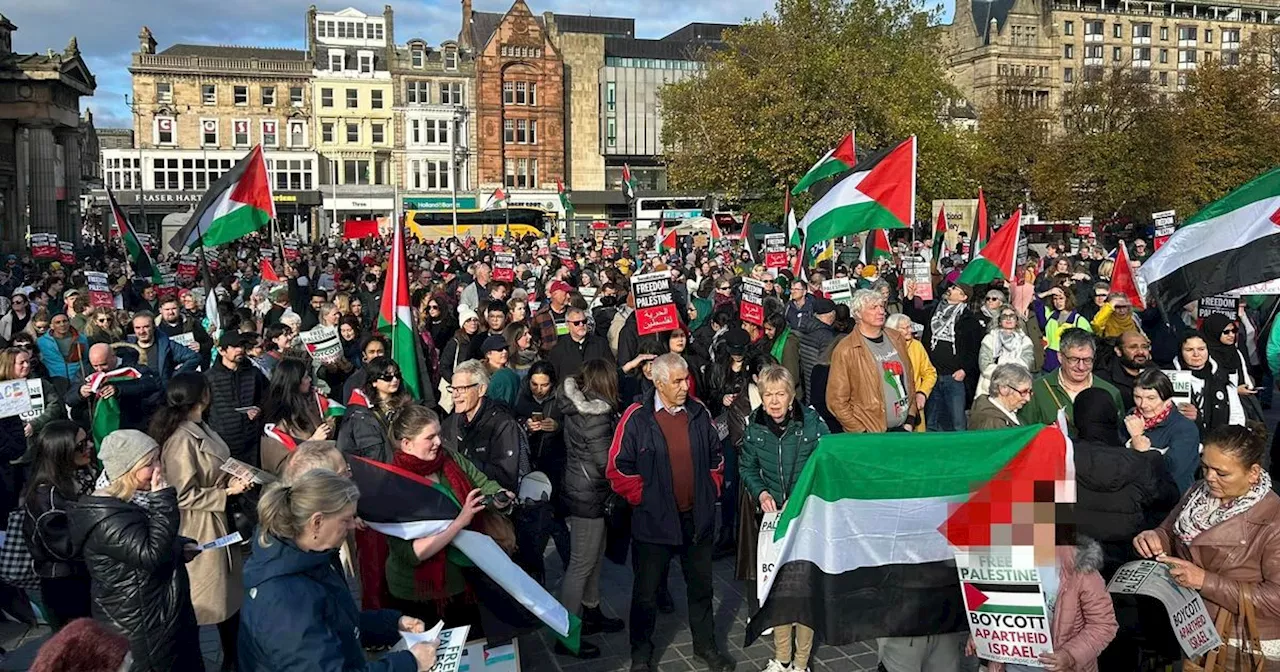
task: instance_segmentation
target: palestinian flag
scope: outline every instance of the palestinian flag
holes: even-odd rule
[[[389,356],[400,365],[402,383],[415,399],[423,399],[423,388],[419,371],[418,342],[414,333],[409,295],[403,229],[401,225],[396,223],[390,251],[390,260],[385,277],[385,282],[377,325],[377,329],[389,338],[390,346]]]
[[[313,391],[320,414],[322,418],[341,417],[345,415],[346,406],[324,396],[318,391]]]
[[[816,242],[879,228],[909,228],[913,225],[916,184],[916,138],[912,136],[895,147],[881,152],[858,164],[853,173],[833,186],[806,214],[800,225],[807,241]]]
[[[983,248],[987,245],[990,238],[990,232],[988,222],[988,217],[983,190],[980,187],[979,192],[977,210],[977,220],[975,234],[971,243],[971,248],[970,261],[976,260]]]
[[[516,565],[489,536],[466,529],[458,533],[446,551],[449,560],[461,569],[480,609],[483,630],[490,641],[502,641],[545,625],[571,650],[578,651],[581,625],[577,616],[572,615],[536,581]],[[373,529],[392,537],[409,540],[423,538],[443,531],[460,512],[460,502],[447,487],[392,465],[352,455],[348,460],[353,480],[359,487],[358,515]],[[467,459],[452,452],[452,459]]]
[[[892,259],[892,250],[888,238],[887,231],[883,229],[876,229],[867,233],[861,252],[861,260],[863,264],[875,264],[880,258]]]
[[[950,256],[951,250],[947,241],[947,225],[945,208],[940,208],[935,225],[933,237],[932,257],[935,265],[945,256]]]
[[[575,210],[564,185],[563,181],[558,179],[557,184],[558,195],[563,210],[565,214],[564,217],[566,221],[574,219]]]
[[[832,149],[819,159],[799,181],[790,193],[797,195],[807,190],[815,183],[821,180],[838,175],[853,168],[857,162],[855,152],[854,132],[850,132]]]
[[[1145,302],[1142,294],[1139,290],[1132,268],[1126,246],[1121,240],[1117,247],[1112,273],[1109,280],[1111,292],[1124,292],[1136,310],[1145,310]]]
[[[269,260],[264,258],[260,262],[260,272],[261,280],[265,282],[280,282],[280,279]]]
[[[677,233],[673,230],[668,232],[665,225],[665,220],[660,220],[659,227],[655,239],[655,250],[664,255],[675,251],[677,243]]]
[[[751,216],[750,212],[744,212],[742,219],[743,223],[739,233],[739,239],[743,246],[747,251],[751,260],[754,262],[756,258],[755,248],[753,248],[754,242],[753,237],[750,231],[750,222]]]
[[[1138,270],[1139,288],[1154,295],[1158,303],[1170,315],[1176,314],[1187,302],[1280,277],[1280,167],[1247,183],[1188,219]]]
[[[803,238],[790,201],[791,196],[788,192],[784,198],[785,220],[789,246],[797,249],[796,256],[791,269],[793,278],[802,278],[804,263],[804,253]]]
[[[261,145],[257,145],[228,172],[223,175],[205,194],[186,224],[170,241],[170,245],[175,251],[197,246],[212,247],[232,242],[260,229],[269,221],[277,217],[270,182]]]
[[[1020,245],[1026,245],[1022,238],[1020,219],[1021,212],[1020,208],[1012,214],[1007,222],[991,238],[990,242],[974,260],[966,265],[958,278],[958,282],[976,285],[987,283],[1000,277],[1009,283],[1015,278]]]
[[[823,436],[783,508],[774,538],[778,545],[777,571],[768,583],[763,604],[748,622],[746,643],[752,642],[767,628],[796,621],[814,628],[823,644],[840,645],[888,636],[915,636],[966,631],[967,623],[955,560],[956,549],[975,550],[1011,544],[1010,524],[1014,504],[1071,499],[1070,444],[1059,426],[1030,426],[958,433],[842,434]]]
[[[625,197],[628,202],[633,201],[636,197],[636,181],[633,176],[628,164],[624,164],[622,171],[622,185]]]
[[[507,195],[502,187],[498,187],[490,196],[486,202],[483,209],[486,210],[502,207],[507,207]]]
[[[280,443],[287,448],[290,453],[297,449],[297,441],[287,432],[281,429],[275,423],[269,423],[264,425],[264,436]]]
[[[136,369],[125,366],[108,372],[96,372],[85,378],[85,384],[89,385],[93,396],[91,427],[92,436],[96,445],[100,448],[103,438],[112,432],[120,429],[121,412],[118,394],[107,398],[97,398],[98,392],[105,386],[140,379],[142,374]]]
[[[125,246],[135,277],[150,278],[152,285],[157,286],[162,283],[162,275],[143,245],[123,210],[119,205],[112,191],[108,186],[107,191],[113,221],[117,232]]]
[[[1044,601],[1038,584],[982,583],[963,583],[964,602],[970,610],[985,613],[1044,616]]]

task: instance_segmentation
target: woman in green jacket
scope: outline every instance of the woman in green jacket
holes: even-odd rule
[[[742,485],[757,504],[754,535],[739,535],[739,567],[745,560],[754,570],[756,542],[760,520],[759,512],[772,513],[782,510],[808,459],[817,448],[820,437],[830,432],[816,411],[796,401],[794,377],[788,369],[779,365],[770,365],[759,372],[756,382],[763,402],[748,423],[739,460],[739,468]],[[801,623],[774,627],[775,658],[769,662],[764,672],[807,672],[815,632]]]

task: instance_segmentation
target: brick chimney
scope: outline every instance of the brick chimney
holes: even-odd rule
[[[461,18],[462,22],[461,28],[458,39],[459,46],[465,50],[470,50],[473,46],[471,40],[472,8],[472,0],[462,0]]]

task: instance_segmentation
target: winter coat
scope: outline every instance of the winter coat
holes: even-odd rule
[[[338,551],[318,552],[302,551],[290,541],[269,537],[269,545],[263,547],[260,537],[255,536],[253,552],[244,569],[245,598],[240,623],[238,668],[243,672],[417,672],[417,663],[409,651],[393,652],[374,662],[366,661],[363,646],[390,646],[399,640],[398,623],[401,613],[391,610],[360,611],[353,599],[345,579],[336,566]]]
[[[1010,363],[1023,364],[1029,371],[1034,364],[1034,347],[1030,338],[1020,331],[1015,331],[1016,343],[1013,351],[1002,353],[1000,360],[996,359],[995,352],[998,346],[998,335],[993,332],[983,337],[979,351],[978,364],[981,373],[975,393],[980,396],[988,393],[991,375],[999,364]]]
[[[64,357],[51,330],[37,339],[36,344],[42,362],[49,373],[49,377],[65,379],[70,387],[78,386],[83,377],[88,369],[88,340],[73,329],[69,332],[74,341],[71,348],[71,356]]]
[[[1218,365],[1211,357],[1206,366],[1210,367],[1210,373],[1207,380],[1195,378],[1192,383],[1192,404],[1197,408],[1197,417],[1195,423],[1202,435],[1206,435],[1210,430],[1230,424],[1232,399],[1238,395],[1238,391]],[[1175,358],[1173,366],[1176,371],[1184,369],[1180,358]]]
[[[1075,661],[1074,672],[1098,672],[1098,656],[1115,637],[1118,627],[1111,598],[1100,574],[1103,558],[1101,548],[1098,543],[1086,538],[1080,538],[1078,547],[1060,546],[1056,549],[1059,580],[1056,604],[1050,625],[1050,633],[1054,652],[1068,652]],[[1005,666],[1000,663],[991,663],[988,667],[989,672],[1004,672]]]
[[[1200,465],[1200,434],[1195,423],[1184,416],[1175,407],[1161,422],[1143,433],[1151,442],[1151,450],[1161,453],[1169,474],[1176,486],[1179,494],[1186,492],[1196,480],[1196,472]],[[1122,423],[1120,430],[1124,439],[1128,439],[1127,429]]]
[[[594,397],[588,398],[578,387],[575,378],[567,378],[557,394],[557,405],[563,417],[564,438],[566,449],[564,476],[560,493],[569,515],[584,518],[601,518],[604,514],[604,505],[610,491],[609,482],[606,476],[606,467],[617,416],[615,403]]]
[[[19,416],[32,426],[32,438],[36,437],[44,426],[54,420],[67,419],[67,408],[54,384],[49,379],[36,378],[32,376],[27,380],[38,382],[42,389],[44,409],[37,414],[23,414]]]
[[[524,430],[514,418],[507,406],[488,398],[482,398],[474,418],[468,422],[464,414],[453,413],[442,424],[442,439],[444,447],[457,452],[467,458],[489,478],[511,492],[518,492],[520,479],[530,470],[528,441]]]
[[[1115,446],[1084,440],[1074,442],[1076,477],[1078,491],[1074,519],[1079,533],[1096,540],[1101,544],[1104,555],[1103,575],[1109,577],[1122,564],[1137,559],[1131,540],[1138,534],[1158,524],[1177,503],[1179,492],[1157,450],[1140,452],[1121,446]]]
[[[451,383],[453,372],[457,364],[467,360],[467,352],[470,346],[471,338],[454,335],[445,345],[441,352],[440,359],[440,378],[448,383]]]
[[[259,452],[259,437],[262,427],[260,415],[257,420],[249,420],[247,415],[235,409],[251,406],[261,407],[267,388],[267,380],[258,370],[247,362],[241,363],[235,371],[227,368],[219,358],[205,374],[211,390],[211,404],[207,413],[208,425],[229,447],[232,457],[256,466]]]
[[[555,371],[557,380],[564,380],[578,373],[585,362],[594,359],[603,359],[612,363],[614,356],[607,342],[604,338],[588,333],[582,343],[575,342],[571,336],[558,339],[547,356]]]
[[[81,551],[72,538],[68,520],[68,511],[75,501],[66,499],[48,483],[42,483],[36,487],[35,495],[27,499],[26,509],[28,514],[23,517],[23,537],[31,554],[37,577],[48,578],[88,577],[88,573]]]
[[[155,336],[157,347],[157,361],[144,364],[157,372],[163,384],[167,384],[168,380],[175,374],[195,371],[199,365],[201,360],[200,354],[183,345],[175,345],[164,332],[156,331]],[[132,344],[137,344],[137,336],[128,336],[126,340]]]
[[[390,418],[386,418],[369,407],[361,404],[352,404],[347,407],[337,438],[337,447],[344,455],[353,455],[385,463],[391,463],[395,448],[390,444],[387,433],[390,423]]]
[[[655,395],[633,405],[623,413],[610,449],[606,472],[612,489],[632,505],[632,536],[636,541],[676,546],[684,543],[681,521],[675,497],[670,460],[665,439],[655,417],[656,406]],[[720,496],[723,483],[724,460],[720,440],[706,407],[699,401],[691,399],[686,402],[683,412],[688,413],[690,448],[694,477],[693,542],[698,543],[711,537],[715,530],[716,504]]]
[[[1095,370],[1094,375],[1112,384],[1119,392],[1124,406],[1123,411],[1127,414],[1132,412],[1135,407],[1133,393],[1136,376],[1131,374],[1126,370],[1118,357],[1113,357],[1103,369]]]
[[[537,431],[527,432],[532,469],[546,474],[550,479],[554,493],[559,493],[565,464],[564,421],[561,412],[558,396],[554,391],[541,401],[536,400],[532,395],[527,378],[522,385],[513,414],[521,427],[525,427],[528,420],[536,413],[541,413],[545,419],[550,419],[556,423],[557,429],[551,432]]]
[[[166,441],[161,451],[161,459],[167,480],[176,488],[181,519],[179,533],[183,536],[205,542],[221,538],[234,530],[228,519],[226,486],[230,476],[220,467],[230,456],[230,451],[224,442],[204,424],[184,421]],[[202,552],[187,565],[191,599],[199,625],[220,623],[236,613],[240,607],[243,590],[242,583],[243,557],[238,546],[233,545]]]
[[[110,383],[115,389],[120,412],[120,429],[135,429],[145,431],[155,409],[163,403],[164,388],[159,378],[151,368],[141,365],[134,366],[141,376],[132,380],[120,380]],[[66,403],[72,420],[85,427],[91,426],[95,405],[100,402],[95,394],[84,398],[80,393],[80,386],[75,386],[69,390]]]
[[[1034,380],[1031,398],[1017,414],[1023,425],[1040,424],[1050,425],[1056,422],[1059,410],[1064,408],[1068,426],[1069,434],[1075,437],[1074,410],[1074,400],[1063,388],[1058,373],[1051,373]],[[1115,387],[1095,374],[1092,378],[1091,387],[1105,390],[1112,396],[1117,415],[1121,412],[1122,404],[1119,393]]]
[[[803,389],[809,389],[813,367],[823,362],[824,351],[836,337],[833,327],[815,318],[803,320],[798,326],[793,326],[793,333],[798,333],[800,337],[799,350],[802,385]]]
[[[984,394],[976,398],[969,415],[968,430],[998,429],[1019,426],[1019,423],[1012,419],[994,403],[989,395]]]
[[[883,370],[868,346],[865,338],[856,332],[841,340],[833,350],[826,394],[826,402],[830,413],[838,419],[845,432],[861,432],[880,433],[886,431],[886,411],[882,385]],[[906,385],[905,396],[907,403],[906,415],[909,419],[918,415],[915,396],[914,375],[904,338],[896,330],[886,330],[882,333],[896,349],[900,361],[905,369],[903,379]]]
[[[793,404],[783,435],[779,438],[769,427],[770,419],[763,407],[756,410],[746,428],[742,447],[738,458],[741,481],[754,502],[758,502],[762,493],[767,492],[772,495],[781,510],[821,437],[830,433],[824,421],[813,408],[803,407],[797,399]]]
[[[183,559],[183,545],[195,541],[178,535],[180,519],[175,489],[166,488],[146,495],[150,499],[148,508],[107,496],[90,495],[83,497],[70,509],[69,517],[73,540],[82,548],[92,581],[91,595],[93,618],[129,638],[133,672],[163,672],[204,669],[196,617],[191,605],[188,578]]]

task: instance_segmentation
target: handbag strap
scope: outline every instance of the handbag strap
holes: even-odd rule
[[[1215,620],[1215,626],[1224,644],[1210,651],[1206,656],[1203,668],[1203,672],[1225,672],[1225,656],[1220,657],[1219,653],[1224,653],[1225,644],[1230,638],[1230,634],[1233,630],[1233,614],[1227,609],[1223,608],[1219,610],[1218,616]]]
[[[1252,666],[1255,672],[1263,672],[1266,661],[1263,655],[1256,613],[1252,598],[1252,584],[1240,583],[1239,606],[1241,621],[1242,649],[1246,651],[1252,662]]]

